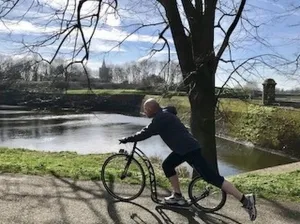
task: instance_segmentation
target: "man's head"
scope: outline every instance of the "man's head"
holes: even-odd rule
[[[151,118],[154,117],[155,114],[160,110],[161,110],[161,108],[159,104],[155,99],[151,98],[147,100],[146,100],[144,104],[144,111],[147,117]]]

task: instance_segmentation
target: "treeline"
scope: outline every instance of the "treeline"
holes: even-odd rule
[[[173,62],[167,64],[163,61],[158,61],[152,60],[137,62],[132,62],[121,64],[112,64],[106,65],[107,68],[103,74],[100,69],[103,63],[99,62],[99,69],[95,70],[88,68],[88,76],[84,71],[81,65],[77,64],[72,65],[66,71],[65,69],[67,62],[61,59],[57,59],[50,65],[45,62],[36,62],[35,58],[29,57],[27,58],[13,59],[9,57],[0,57],[0,78],[1,82],[13,82],[17,81],[30,82],[78,82],[83,84],[89,82],[103,82],[104,79],[106,83],[128,83],[140,85],[141,84],[146,86],[167,85],[171,85],[175,83],[179,83],[181,80],[181,73],[178,64]],[[100,77],[102,76],[109,76],[107,77]]]
[[[120,64],[112,64],[104,65],[107,69],[101,71],[101,67],[103,67],[103,62],[99,62],[99,68],[95,70],[87,67],[88,77],[85,73],[81,65],[75,64],[71,66],[66,71],[65,69],[67,62],[62,59],[57,59],[50,65],[45,62],[41,62],[37,63],[35,58],[31,57],[26,57],[18,59],[14,59],[6,56],[0,56],[0,89],[12,89],[36,91],[51,91],[56,90],[92,88],[97,89],[118,89],[122,88],[127,89],[154,90],[173,90],[184,91],[184,86],[182,85],[182,75],[178,63],[173,62],[167,63],[164,61],[149,60],[137,62],[131,62]],[[257,82],[248,82],[242,86],[237,86],[233,88],[223,88],[221,95],[225,96],[234,97],[253,98],[261,96],[261,84]],[[276,94],[300,94],[300,88],[285,90],[276,88]],[[220,90],[216,87],[216,95]]]

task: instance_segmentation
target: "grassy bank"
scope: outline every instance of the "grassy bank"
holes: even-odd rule
[[[278,174],[270,174],[266,175],[256,174],[251,174],[244,176],[240,176],[228,178],[235,184],[235,186],[239,189],[244,192],[255,192],[258,196],[275,200],[294,201],[300,202],[300,170],[291,172]]]
[[[100,180],[99,172],[104,161],[110,154],[79,155],[71,152],[61,152],[55,153],[34,151],[22,149],[11,149],[2,147],[0,150],[0,169],[2,173],[15,173],[35,175],[51,175],[55,174],[56,176],[84,180]],[[247,176],[237,177],[232,178],[235,184],[242,190],[246,192],[255,192],[258,196],[262,196],[267,198],[279,200],[280,199],[294,201],[300,201],[300,171],[275,175],[256,175],[252,174]],[[169,187],[169,184],[167,180],[164,176],[160,167],[161,160],[153,157],[152,161],[155,167],[158,184],[163,187]],[[185,177],[187,173],[183,170],[180,171],[181,181],[185,189],[189,182],[189,179]]]
[[[296,110],[277,107],[268,107],[236,100],[228,99],[222,99],[220,105],[223,125],[219,127],[224,129],[227,135],[241,140],[250,142],[254,144],[262,147],[276,149],[295,156],[300,156],[300,152],[299,148],[300,144],[300,110]]]

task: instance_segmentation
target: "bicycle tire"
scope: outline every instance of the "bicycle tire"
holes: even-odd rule
[[[129,156],[130,155],[124,154],[122,154],[118,153],[120,154],[115,154],[111,156],[106,159],[102,166],[101,173],[101,180],[103,184],[103,185],[109,194],[115,198],[120,200],[123,201],[130,201],[140,196],[143,191],[145,187],[145,179],[146,179],[144,171],[140,163],[134,158],[132,158],[129,168],[133,168],[132,164],[134,164],[135,168],[135,170],[130,172],[134,176],[139,178],[141,182],[140,184],[140,188],[137,189],[137,193],[131,196],[122,196],[121,197],[120,193],[116,193],[113,188],[115,184],[114,185],[114,181],[117,177],[117,186],[118,185],[123,185],[119,183],[118,182],[122,181],[120,175],[124,170],[128,160]],[[116,164],[113,167],[110,173],[109,170],[108,165],[113,162]],[[119,186],[125,191],[124,184],[123,186]],[[130,188],[129,191],[131,192],[133,188]],[[128,175],[128,171],[126,177],[131,177],[129,176]],[[112,176],[115,176],[114,179],[112,179]],[[128,185],[127,180],[126,185],[127,187]],[[129,182],[129,184],[133,184],[131,183]],[[129,195],[133,194],[129,193]],[[128,194],[127,192],[126,195]]]
[[[208,213],[214,212],[219,210],[225,205],[227,197],[226,193],[222,190],[204,181],[202,177],[198,176],[193,179],[189,185],[188,192],[190,198],[196,207],[202,211]],[[200,195],[204,195],[202,199],[198,199],[202,196]],[[212,188],[209,191],[208,188]]]

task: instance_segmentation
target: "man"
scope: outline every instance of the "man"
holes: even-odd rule
[[[257,214],[255,203],[255,196],[252,194],[246,195],[242,194],[239,190],[212,169],[204,158],[201,153],[201,148],[198,142],[189,132],[180,120],[176,115],[177,113],[175,107],[169,107],[162,109],[156,100],[152,99],[148,99],[144,104],[144,111],[147,117],[153,118],[150,124],[134,135],[129,137],[120,139],[120,143],[135,142],[144,140],[154,135],[159,135],[172,151],[170,155],[163,162],[162,167],[166,176],[170,180],[173,190],[173,194],[170,196],[165,198],[165,202],[171,204],[177,204],[182,205],[187,203],[181,193],[178,177],[176,173],[175,168],[182,163],[186,162],[190,165],[195,168],[197,172],[201,174],[206,181],[224,190],[227,194],[231,194],[242,203],[243,207],[248,212],[251,221],[255,221]]]

